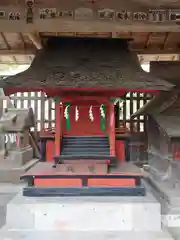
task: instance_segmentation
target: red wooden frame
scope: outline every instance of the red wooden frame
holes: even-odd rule
[[[119,97],[126,93],[127,92],[135,92],[150,93],[154,93],[159,92],[159,90],[153,89],[154,90],[146,89],[130,89],[132,88],[126,89],[118,89],[114,88],[110,89],[106,88],[60,88],[56,87],[52,88],[38,88],[32,87],[26,88],[22,87],[19,87],[15,88],[5,88],[4,91],[6,95],[10,95],[19,92],[45,92],[48,96],[52,97],[57,96],[62,96],[70,94],[75,94],[75,92],[79,92],[77,94],[78,96],[80,91],[81,93],[86,92],[87,92],[88,95],[90,91],[91,92],[95,95],[95,93],[98,97],[99,95],[109,97]]]

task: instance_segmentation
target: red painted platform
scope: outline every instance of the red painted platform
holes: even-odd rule
[[[91,161],[76,161],[72,163],[67,161],[63,164],[58,164],[57,168],[53,168],[51,163],[44,163],[40,162],[23,175],[22,174],[21,179],[27,180],[29,184],[34,186],[41,187],[67,187],[72,186],[76,187],[85,186],[111,186],[115,187],[120,186],[135,186],[140,185],[140,180],[143,176],[142,172],[139,168],[134,165],[130,163],[123,163],[119,164],[116,168],[108,168],[107,164],[101,161],[93,163],[93,165]]]

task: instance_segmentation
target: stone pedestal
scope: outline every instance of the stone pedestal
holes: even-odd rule
[[[7,161],[3,160],[2,162],[0,159],[0,183],[20,183],[20,176],[22,175],[28,170],[35,165],[38,161],[38,159],[32,159],[25,164],[20,166],[20,165],[15,162],[11,161]]]
[[[3,182],[16,183],[20,182],[20,176],[24,174],[26,170],[27,170],[33,166],[34,166],[34,164],[38,162],[38,159],[33,159],[33,150],[31,146],[29,145],[22,147],[16,146],[11,148],[7,150],[6,155],[5,152],[6,151],[2,150],[0,152],[0,182]]]
[[[55,198],[29,198],[23,197],[21,193],[17,195],[7,204],[6,219],[6,225],[0,230],[0,240],[2,236],[4,239],[9,238],[13,240],[28,239],[65,239],[70,240],[81,239],[107,240],[116,239],[129,240],[133,239],[144,240],[172,240],[172,237],[166,232],[162,230],[161,225],[160,205],[151,193],[147,193],[147,196],[143,197],[81,197],[75,198],[71,197]]]
[[[18,148],[10,150],[9,151],[6,159],[4,160],[7,161],[11,161],[15,163],[16,163],[17,167],[23,166],[25,164],[29,161],[33,159],[33,150],[31,146],[29,145],[27,146],[22,148]]]

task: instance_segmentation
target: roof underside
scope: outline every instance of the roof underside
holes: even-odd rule
[[[128,41],[120,39],[108,39],[86,38],[64,38],[54,37],[49,39],[46,45],[43,49],[39,50],[30,68],[24,72],[8,78],[1,82],[0,87],[5,89],[10,88],[18,89],[19,88],[66,88],[80,89],[87,88],[120,89],[129,90],[133,89],[146,90],[167,90],[172,89],[173,85],[163,80],[163,78],[158,78],[148,73],[144,72],[141,68],[136,54],[128,50]]]
[[[167,92],[162,92],[156,95],[152,100],[147,103],[140,109],[136,112],[134,113],[132,117],[134,117],[138,115],[147,114],[152,114],[165,112],[168,110],[166,109],[171,109],[171,106],[177,102],[179,103],[180,99],[180,70],[179,72],[180,66],[180,61],[174,61],[176,62],[168,61],[161,61],[157,62],[151,62],[150,67],[150,72],[156,76],[162,78],[171,83],[175,85],[175,86],[171,91]]]
[[[131,46],[132,50],[138,53],[139,57],[141,63],[146,63],[150,61],[178,60],[180,51],[180,33],[139,33],[123,32],[119,32],[112,36],[114,37],[129,38],[133,39]],[[32,40],[28,34],[20,33],[6,33],[0,32],[0,64],[25,64],[29,65],[32,61],[37,50]],[[46,39],[50,36],[61,36],[65,35],[72,36],[82,36],[107,37],[111,37],[112,34],[107,32],[105,33],[87,33],[89,34],[81,33],[57,33],[45,32],[40,34],[39,39],[46,43]]]

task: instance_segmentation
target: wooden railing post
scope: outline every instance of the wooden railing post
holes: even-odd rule
[[[60,151],[61,137],[61,111],[60,102],[58,101],[56,101],[55,106],[55,130],[56,128],[55,135],[55,155],[58,156],[60,155]]]
[[[114,104],[115,103],[111,102],[109,104],[109,114],[110,118],[109,125],[109,133],[110,149],[110,154],[111,156],[115,156],[115,119],[114,108]]]

